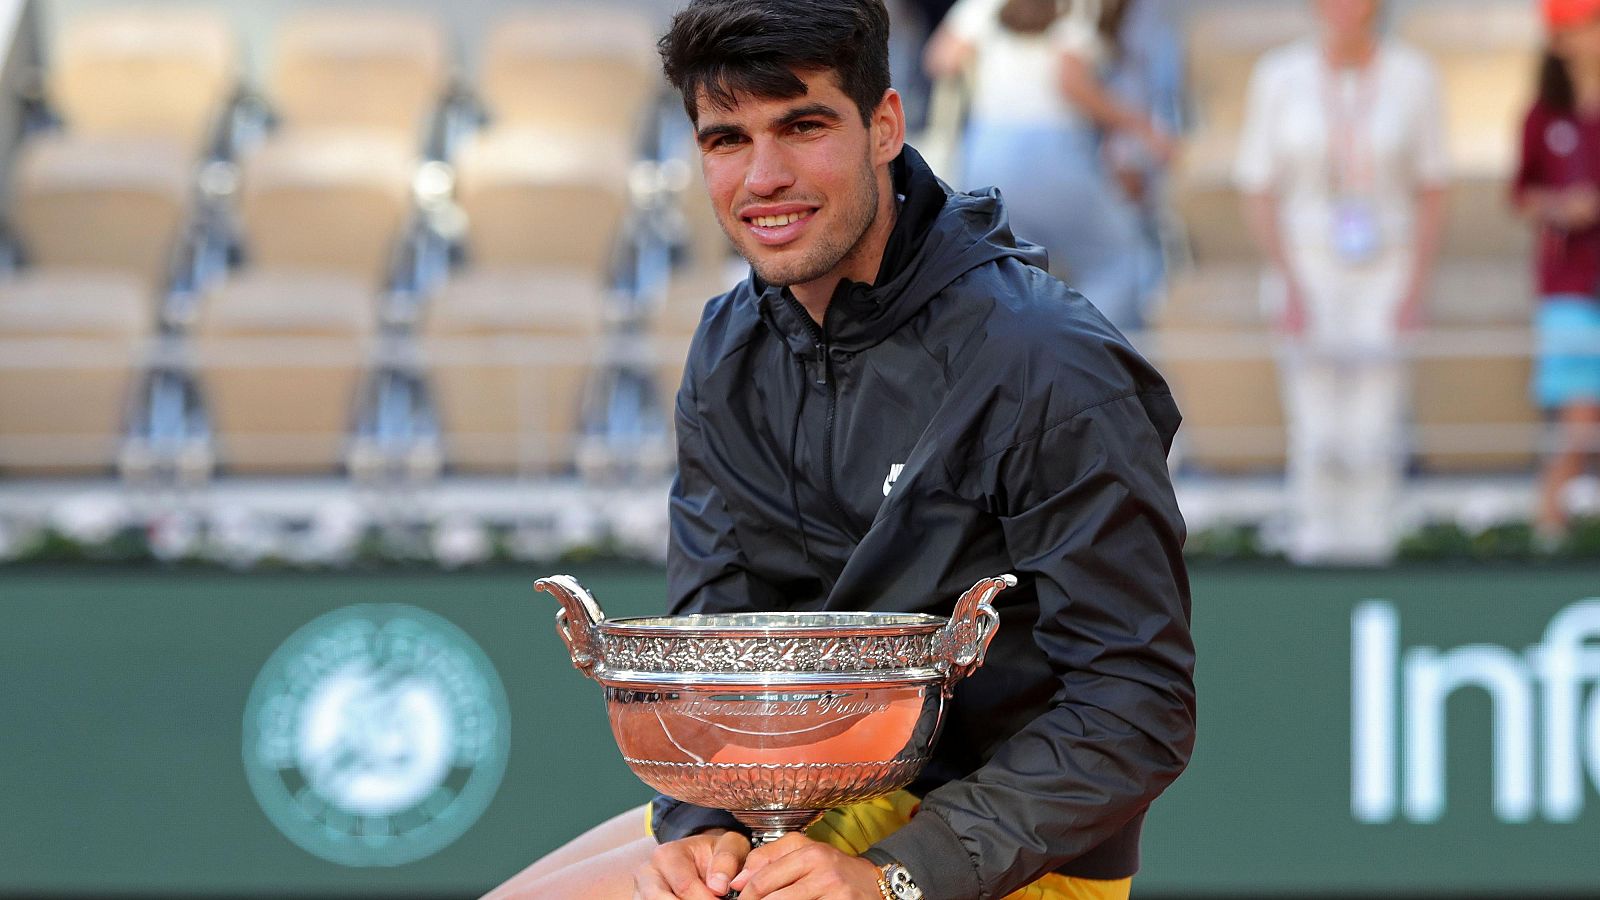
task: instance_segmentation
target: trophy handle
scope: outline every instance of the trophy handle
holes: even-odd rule
[[[982,579],[959,598],[949,622],[936,638],[935,651],[938,658],[936,665],[948,673],[944,691],[949,692],[957,682],[973,674],[983,663],[987,649],[999,625],[999,615],[990,602],[998,593],[1017,584],[1017,578],[1010,573]]]
[[[570,575],[553,575],[536,581],[535,589],[552,595],[562,604],[555,617],[559,633],[569,650],[574,666],[587,675],[592,677],[594,669],[604,661],[604,646],[598,626],[605,620],[605,615],[591,594]]]

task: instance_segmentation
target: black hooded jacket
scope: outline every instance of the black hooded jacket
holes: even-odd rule
[[[892,167],[902,204],[876,284],[841,283],[819,328],[788,291],[751,279],[707,304],[676,403],[680,471],[671,494],[670,597],[676,614],[773,610],[870,610],[950,614],[955,599],[980,578],[1011,571],[1021,583],[996,598],[1002,621],[983,668],[957,687],[934,757],[912,789],[924,798],[913,822],[868,851],[869,858],[903,862],[931,900],[1001,897],[1049,871],[1106,880],[1134,874],[1144,810],[1187,764],[1195,734],[1195,703],[1188,583],[1181,552],[1185,532],[1164,460],[1181,418],[1165,383],[1087,301],[1044,272],[1042,251],[1012,238],[998,193],[955,194],[908,148]],[[661,799],[654,807],[655,836],[665,842],[713,826],[738,827],[726,814]]]

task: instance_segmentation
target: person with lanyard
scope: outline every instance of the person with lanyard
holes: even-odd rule
[[[697,136],[705,182],[721,226],[752,269],[747,281],[706,304],[676,402],[678,474],[671,492],[667,593],[672,614],[834,610],[950,615],[955,599],[981,576],[1012,572],[1019,583],[995,599],[1000,621],[983,668],[956,688],[929,762],[908,790],[829,812],[816,826],[755,849],[730,814],[662,798],[604,823],[505,883],[493,898],[715,900],[736,889],[742,900],[1118,900],[1128,897],[1147,808],[1187,765],[1195,737],[1196,701],[1184,530],[1165,459],[1181,418],[1165,381],[1085,299],[1043,270],[1040,249],[1014,239],[999,194],[952,191],[904,141],[904,114],[887,72],[888,17],[882,0],[693,0],[660,43],[668,80],[680,91]]]
[[[1404,472],[1408,383],[1401,339],[1419,328],[1442,233],[1448,169],[1437,76],[1421,53],[1379,34],[1379,0],[1314,0],[1321,34],[1264,55],[1253,74],[1234,172],[1247,220],[1270,265],[1262,296],[1285,337],[1280,366],[1288,433],[1288,555],[1300,563],[1377,564],[1391,558],[1396,541],[1392,507]]]
[[[1541,64],[1537,99],[1524,120],[1520,163],[1512,186],[1516,208],[1537,227],[1537,283],[1540,300],[1535,322],[1538,348],[1533,390],[1536,401],[1560,422],[1560,441],[1542,473],[1536,516],[1536,535],[1541,544],[1552,548],[1561,544],[1568,526],[1568,514],[1562,498],[1564,487],[1584,470],[1587,460],[1600,450],[1600,245],[1600,0],[1544,0],[1543,13],[1550,32],[1550,45]]]

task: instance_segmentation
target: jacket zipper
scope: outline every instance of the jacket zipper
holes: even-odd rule
[[[788,301],[800,319],[810,331],[814,346],[818,353],[823,385],[827,388],[827,405],[825,423],[823,454],[825,493],[832,508],[840,520],[841,527],[849,534],[853,534],[849,517],[838,497],[833,470],[833,446],[837,396],[831,372],[831,356],[824,331],[814,320],[796,298],[789,296]]]

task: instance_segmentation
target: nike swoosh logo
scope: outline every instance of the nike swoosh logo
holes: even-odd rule
[[[884,482],[882,488],[883,495],[886,497],[890,494],[892,488],[904,468],[904,464],[892,464],[889,473]]]

